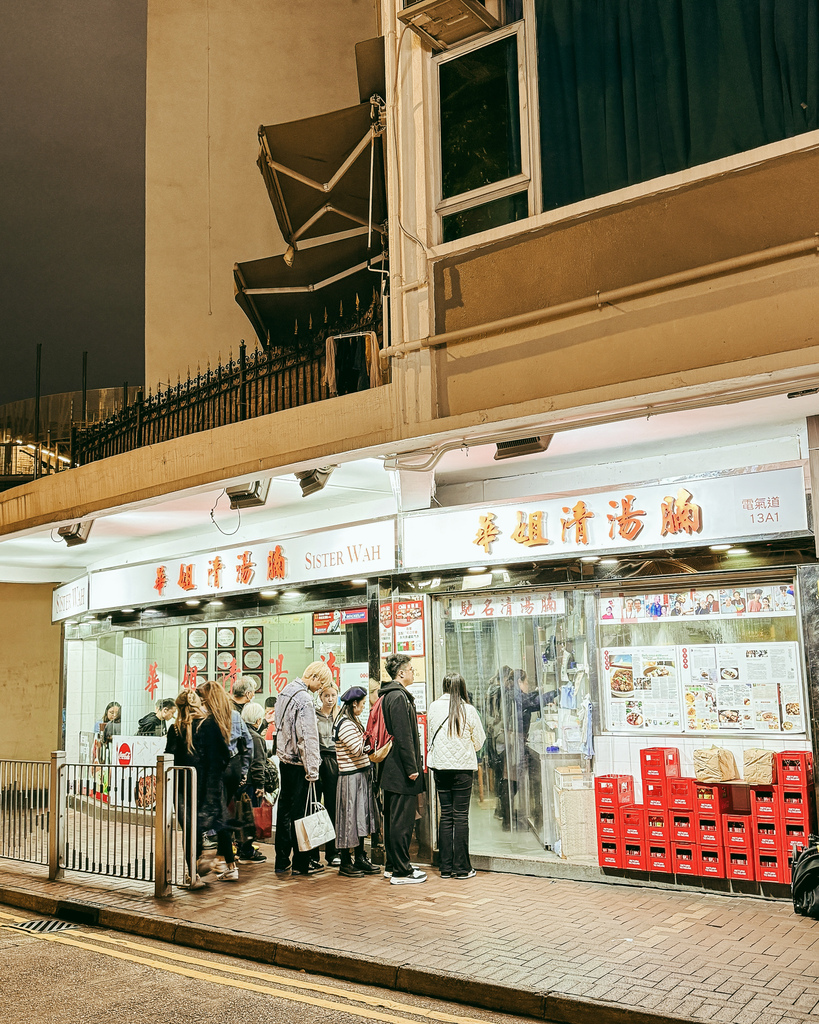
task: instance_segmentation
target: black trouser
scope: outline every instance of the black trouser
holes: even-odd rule
[[[277,810],[275,844],[276,854],[274,867],[278,870],[285,870],[291,866],[290,860],[292,852],[292,869],[298,871],[306,871],[309,864],[309,853],[299,851],[295,830],[295,821],[304,818],[308,795],[308,783],[303,765],[292,765],[280,760],[280,790]]]
[[[226,806],[237,799],[240,787],[241,777],[241,756],[237,753],[231,757],[223,775],[224,801]],[[220,856],[224,858],[227,864],[234,863],[233,840],[234,828],[225,823],[225,827],[217,830],[217,850]]]
[[[316,789],[318,799],[322,799],[331,821],[335,828],[336,814],[336,802],[338,782],[338,764],[336,755],[334,751],[322,751],[319,778]],[[324,845],[325,858],[328,864],[336,857],[336,847],[334,842],[329,842]]]
[[[384,791],[384,838],[386,854],[385,869],[392,872],[395,876],[406,876],[412,873],[413,868],[409,856],[409,848],[414,826],[418,799],[415,793],[407,794]]]
[[[440,868],[442,874],[466,874],[473,869],[469,857],[469,811],[474,772],[463,770],[433,770],[440,805],[439,838]]]

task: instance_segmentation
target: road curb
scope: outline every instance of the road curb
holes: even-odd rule
[[[174,943],[181,946],[239,957],[258,962],[431,998],[563,1024],[694,1024],[691,1017],[673,1017],[602,1001],[593,1001],[549,991],[540,991],[485,981],[465,975],[444,973],[378,958],[357,958],[354,954],[318,946],[271,938],[172,919],[157,917],[80,900],[62,900],[16,887],[0,886],[0,903],[50,916],[87,924],[93,924],[130,934]]]

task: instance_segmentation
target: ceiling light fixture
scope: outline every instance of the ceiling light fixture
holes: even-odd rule
[[[267,498],[270,486],[270,478],[250,481],[247,483],[225,488],[230,504],[230,508],[234,510],[243,508],[264,506]]]
[[[600,557],[598,556],[588,555],[580,557],[580,561],[586,563],[594,563],[600,561]]]
[[[132,614],[136,611],[135,610],[134,608],[127,607],[125,608],[120,609],[121,614]]]
[[[468,573],[480,574],[488,572],[488,567],[484,566],[472,566],[467,568]]]
[[[259,592],[259,596],[263,598],[272,598],[278,595],[278,590],[264,590]]]
[[[498,461],[533,454],[543,453],[547,450],[552,439],[553,435],[540,435],[519,440],[501,441],[496,443],[496,452],[492,459]]]
[[[724,552],[729,550],[732,548],[732,544],[716,544],[710,546],[710,550],[716,552]]]
[[[301,489],[304,498],[323,489],[336,466],[329,466],[327,467],[318,467],[312,470],[301,472],[297,472],[295,475]]]
[[[221,600],[217,599],[213,599],[208,602],[208,607],[222,607],[225,603]]]
[[[726,553],[731,556],[738,555],[748,555],[750,551],[746,548],[740,547],[733,547]]]
[[[618,565],[620,561],[616,558],[600,558],[600,564],[606,566]]]
[[[368,580],[363,578],[356,578],[351,580],[351,583],[357,585],[366,585],[368,582]]]
[[[289,590],[282,594],[283,598],[288,599],[297,599],[303,596],[303,594],[301,591],[293,590]]]
[[[58,528],[57,532],[59,537],[63,539],[69,547],[86,543],[88,539],[94,520],[90,520],[75,522]]]
[[[197,606],[201,603],[199,599],[187,599],[184,603],[188,606],[194,607]]]

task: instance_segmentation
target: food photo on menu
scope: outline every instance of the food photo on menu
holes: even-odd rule
[[[680,718],[676,647],[658,647],[654,648],[621,648],[604,651],[604,670],[607,680],[607,688],[609,720],[613,728],[646,729],[679,728]]]

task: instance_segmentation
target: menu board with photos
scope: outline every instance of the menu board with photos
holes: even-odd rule
[[[657,732],[680,731],[682,727],[679,664],[679,648],[672,646],[626,647],[608,648],[603,651],[603,673],[608,727],[615,731]]]
[[[700,645],[681,648],[682,662],[686,678],[684,693],[686,731],[805,732],[805,720],[798,669],[798,646],[794,641],[749,644]]]
[[[795,615],[795,596],[792,584],[761,584],[723,589],[709,589],[640,594],[618,594],[602,596],[598,603],[600,623],[622,623],[656,621],[662,619],[693,616],[709,619],[735,618],[739,616],[760,617]]]

